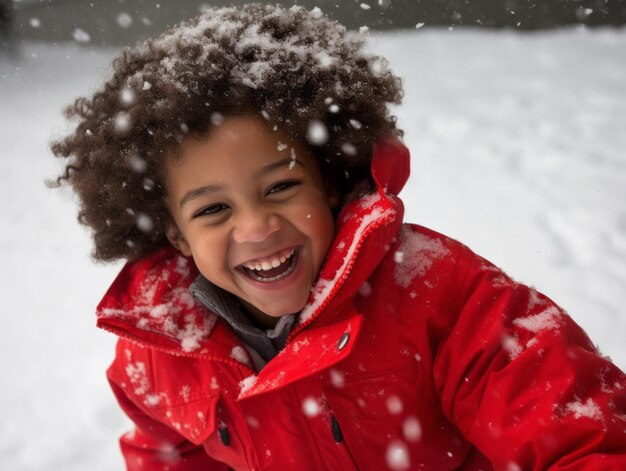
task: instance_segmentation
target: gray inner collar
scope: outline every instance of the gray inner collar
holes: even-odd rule
[[[281,317],[273,329],[263,329],[256,326],[249,317],[236,297],[215,285],[199,274],[189,288],[192,294],[204,305],[227,322],[241,339],[267,362],[277,355],[284,346],[288,336],[295,324],[296,315],[292,314]]]

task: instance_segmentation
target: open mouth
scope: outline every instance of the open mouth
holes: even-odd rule
[[[291,248],[272,257],[261,261],[256,261],[248,262],[239,266],[240,271],[249,277],[256,281],[267,283],[277,281],[289,275],[295,268],[297,264],[299,251],[295,248]]]

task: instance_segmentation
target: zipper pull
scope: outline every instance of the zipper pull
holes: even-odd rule
[[[343,440],[343,434],[341,430],[340,426],[335,416],[333,414],[331,417],[331,426],[333,437],[336,443],[341,443]]]
[[[219,425],[218,431],[220,438],[220,439],[224,446],[229,446],[231,442],[231,438],[227,427],[226,424],[223,423]]]

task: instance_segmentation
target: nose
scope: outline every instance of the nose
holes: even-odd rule
[[[256,243],[266,240],[270,235],[279,230],[281,226],[280,219],[276,213],[256,207],[242,211],[238,214],[232,234],[234,242],[243,243],[249,242]]]

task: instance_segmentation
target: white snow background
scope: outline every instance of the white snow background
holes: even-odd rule
[[[584,327],[591,337],[623,370],[626,366],[626,312],[626,29],[589,30],[570,28],[558,31],[534,33],[426,29],[410,32],[372,35],[374,48],[389,58],[394,71],[403,77],[406,89],[405,104],[396,111],[413,156],[412,176],[403,194],[407,209],[407,220],[429,226],[462,241],[521,281],[532,284],[562,305]],[[27,43],[22,48],[23,60],[15,62],[0,58],[0,201],[2,264],[0,275],[0,370],[0,461],[2,469],[84,471],[123,469],[116,438],[128,425],[110,394],[103,374],[113,355],[114,337],[95,328],[94,308],[121,265],[96,265],[91,262],[88,233],[75,222],[76,209],[68,191],[48,190],[42,182],[61,171],[48,149],[48,142],[66,129],[60,110],[78,95],[95,91],[115,51]]]

